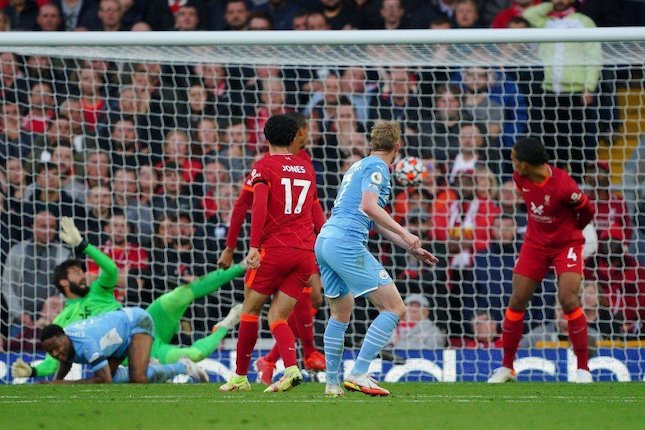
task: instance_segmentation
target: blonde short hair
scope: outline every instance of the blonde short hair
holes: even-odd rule
[[[390,152],[400,140],[401,134],[401,127],[397,121],[389,121],[379,120],[372,126],[371,133],[371,149],[374,151],[381,151]]]

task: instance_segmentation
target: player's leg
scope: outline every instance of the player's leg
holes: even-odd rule
[[[344,347],[345,334],[348,327],[354,305],[354,299],[347,285],[339,275],[340,271],[352,264],[351,254],[343,255],[337,249],[337,244],[335,240],[319,237],[316,242],[315,250],[322,281],[324,292],[328,299],[330,307],[330,317],[326,325],[324,335],[324,348],[326,364],[326,377],[327,383],[325,394],[333,398],[344,394],[340,386],[340,369]],[[340,261],[347,258],[346,262]]]
[[[322,302],[322,292],[321,281],[319,273],[314,273],[309,278],[307,282],[307,287],[304,288],[295,307],[293,312],[299,325],[299,337],[303,349],[305,369],[315,371],[321,371],[325,369],[325,360],[324,355],[317,350],[314,343],[314,317],[318,307],[313,307],[314,299],[319,307]]]
[[[322,306],[324,302],[323,297],[321,276],[320,273],[315,273],[310,276],[307,285],[310,289],[311,287],[310,297],[312,309],[312,315],[315,316],[315,314]]]
[[[194,362],[198,362],[210,356],[217,348],[226,336],[239,322],[242,309],[242,305],[238,304],[233,307],[225,318],[213,327],[212,333],[194,342],[191,346],[185,347],[181,347],[159,341],[160,340],[154,339],[151,356],[157,359],[160,363],[165,364],[175,363],[181,358],[186,357]]]
[[[259,324],[259,316],[269,296],[268,294],[264,294],[247,287],[243,304],[238,334],[237,348],[236,369],[235,375],[226,383],[220,386],[219,390],[222,392],[239,391],[250,391],[251,389],[247,376],[253,350],[257,341]],[[250,283],[247,278],[247,285]]]
[[[588,366],[588,334],[586,317],[580,304],[579,295],[583,269],[582,246],[564,248],[553,261],[558,277],[558,299],[568,325],[569,338],[577,358],[577,378],[576,382],[587,383],[592,381]]]
[[[170,292],[163,295],[156,300],[146,309],[154,321],[155,327],[155,339],[159,342],[165,344],[169,343],[172,338],[176,333],[180,320],[192,302],[197,299],[213,293],[228,283],[235,278],[242,275],[246,269],[240,265],[236,265],[228,269],[212,271],[188,284],[180,286]]]
[[[137,333],[132,336],[130,344],[128,348],[129,374],[129,380],[133,383],[148,383],[147,373],[150,357],[150,353],[152,345],[153,339],[151,335],[144,333]]]
[[[534,292],[549,269],[551,262],[550,256],[538,249],[525,242],[522,248],[514,270],[512,281],[512,292],[502,325],[502,337],[503,355],[502,366],[496,369],[488,380],[489,383],[501,383],[510,381],[515,378],[515,372],[513,368],[516,353],[523,333],[525,312]]]

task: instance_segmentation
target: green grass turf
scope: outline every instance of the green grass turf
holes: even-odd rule
[[[393,393],[388,398],[373,398],[357,393],[347,393],[344,398],[330,399],[322,397],[324,385],[308,383],[286,393],[263,394],[264,386],[254,385],[251,393],[219,394],[217,384],[173,385],[163,384],[142,386],[128,385],[95,386],[83,385],[60,386],[44,385],[0,386],[0,429],[80,429],[84,430],[175,429],[187,430],[202,429],[352,429],[543,429],[547,430],[562,429],[645,429],[645,383],[600,383],[589,385],[578,385],[563,383],[516,383],[494,386],[476,383],[414,383],[382,384]]]

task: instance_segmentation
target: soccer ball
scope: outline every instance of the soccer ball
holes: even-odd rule
[[[403,186],[407,186],[420,184],[427,175],[426,168],[422,160],[416,157],[409,156],[402,159],[397,162],[394,168],[394,176],[397,183]]]

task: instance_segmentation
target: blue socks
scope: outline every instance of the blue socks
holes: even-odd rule
[[[161,365],[162,364],[148,365],[147,372],[148,383],[160,383],[173,378],[178,375],[186,373],[186,366],[180,362],[176,362],[178,363]],[[125,383],[129,382],[129,367],[119,366],[113,378],[113,383]]]
[[[351,372],[352,375],[368,374],[369,365],[376,356],[389,341],[392,333],[398,324],[400,319],[396,314],[385,311],[380,313],[376,319],[371,324],[365,337],[357,359]]]
[[[326,327],[324,335],[324,350],[326,362],[326,378],[328,384],[339,384],[339,373],[343,350],[344,350],[344,336],[349,324],[347,323],[342,323],[332,318],[330,318]]]

